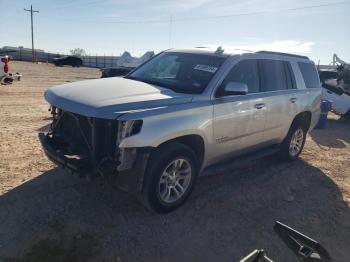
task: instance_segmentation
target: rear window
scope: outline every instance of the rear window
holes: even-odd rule
[[[262,92],[270,91],[287,90],[288,88],[292,88],[292,79],[289,73],[286,69],[287,69],[284,61],[264,59],[260,60],[259,59],[260,65],[262,85],[261,86]],[[288,76],[287,75],[288,72]]]
[[[307,88],[320,88],[319,77],[315,67],[312,63],[308,63],[298,62],[298,65],[303,77],[304,81],[305,84]]]

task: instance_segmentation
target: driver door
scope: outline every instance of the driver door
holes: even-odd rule
[[[266,117],[266,107],[262,93],[260,93],[259,74],[257,61],[254,59],[247,59],[239,62],[232,68],[221,85],[218,91],[221,95],[214,100],[214,130],[215,152],[218,157],[224,156],[228,158],[257,148],[262,141]],[[236,82],[248,84],[248,94],[244,95],[233,95],[226,96],[222,91],[228,82]]]

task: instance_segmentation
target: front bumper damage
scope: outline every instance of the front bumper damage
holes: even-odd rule
[[[152,148],[151,147],[135,148],[135,158],[131,167],[119,172],[117,167],[109,164],[97,166],[89,159],[79,158],[74,158],[66,154],[58,144],[47,134],[41,132],[38,135],[44,152],[48,158],[50,160],[60,167],[69,171],[80,175],[81,176],[94,176],[99,174],[104,175],[111,175],[117,177],[118,186],[123,190],[135,195],[141,194],[143,186],[144,175]]]
[[[121,121],[87,117],[64,111],[60,109],[52,107],[51,112],[53,116],[53,120],[49,133],[38,133],[40,142],[47,157],[53,162],[59,166],[81,176],[86,176],[90,178],[98,176],[102,176],[117,177],[118,183],[124,183],[123,188],[132,193],[141,192],[143,183],[143,178],[151,148],[119,148],[120,143],[124,137],[130,134],[133,129],[131,128],[136,121],[132,121],[127,123]],[[135,127],[140,127],[136,124]]]
[[[57,165],[72,172],[81,173],[85,173],[91,171],[92,167],[91,166],[86,160],[70,158],[66,156],[64,151],[60,148],[58,144],[54,142],[55,141],[46,134],[42,132],[41,131],[38,135],[40,141],[44,152],[49,159]]]

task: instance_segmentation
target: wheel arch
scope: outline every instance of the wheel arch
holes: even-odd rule
[[[187,134],[189,135],[185,135],[170,139],[159,144],[155,149],[162,147],[164,147],[168,144],[173,142],[177,142],[185,145],[192,149],[195,154],[198,158],[197,161],[198,159],[199,170],[202,165],[204,160],[205,152],[205,142],[202,136],[201,136],[197,134]]]
[[[308,130],[309,130],[311,123],[312,118],[312,114],[311,111],[304,111],[302,112],[301,112],[295,116],[291,124],[291,127],[295,125],[296,124],[300,124],[300,123],[305,125],[307,131]]]

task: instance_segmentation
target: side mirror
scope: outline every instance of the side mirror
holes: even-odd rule
[[[248,87],[246,83],[236,82],[229,82],[225,85],[224,90],[224,94],[227,95],[244,95],[248,94]]]

